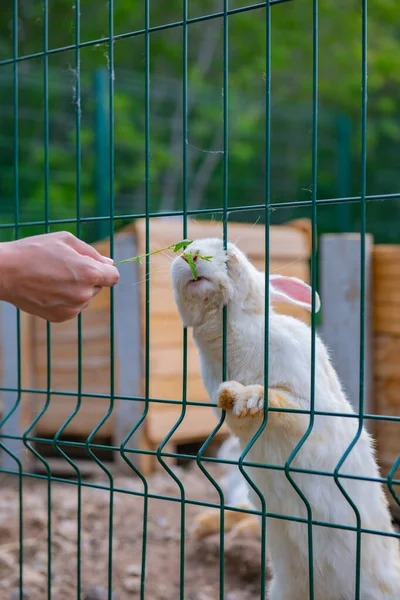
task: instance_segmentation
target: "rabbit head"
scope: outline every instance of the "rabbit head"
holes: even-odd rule
[[[245,297],[248,293],[253,280],[257,276],[257,272],[241,251],[230,242],[225,250],[222,240],[213,238],[194,240],[186,249],[184,253],[190,253],[196,265],[197,279],[195,279],[184,254],[176,257],[172,264],[171,273],[176,302],[183,321],[186,326],[195,326],[204,321],[208,314],[222,308],[234,300]],[[201,256],[209,257],[203,260]]]
[[[185,326],[196,326],[205,321],[210,314],[214,314],[225,305],[240,307],[247,315],[264,313],[265,276],[254,267],[244,254],[233,243],[228,243],[225,251],[222,240],[215,238],[194,240],[186,249],[184,253],[190,253],[196,265],[197,279],[195,278],[184,254],[176,257],[172,264],[171,273],[176,303]],[[270,279],[270,303],[275,301],[293,303],[311,310],[312,298],[312,289],[300,279],[271,274]],[[319,310],[319,298],[316,293],[316,310]],[[202,255],[208,259],[201,259]]]

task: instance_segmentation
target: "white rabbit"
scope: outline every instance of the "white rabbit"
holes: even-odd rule
[[[194,282],[191,270],[183,256],[173,261],[171,272],[177,305],[184,324],[193,328],[194,339],[200,354],[202,376],[210,398],[226,412],[227,424],[244,449],[259,429],[264,415],[264,315],[265,275],[255,269],[242,252],[231,243],[225,252],[221,239],[204,239],[193,242],[187,249],[196,260],[198,279]],[[343,391],[324,344],[317,336],[315,374],[315,411],[349,414],[349,417],[315,415],[312,431],[290,465],[294,468],[321,471],[328,475],[291,472],[292,477],[310,503],[313,521],[335,524],[340,528],[312,525],[314,589],[314,600],[354,600],[356,591],[356,532],[339,526],[356,528],[357,524],[355,512],[335,482],[333,472],[357,434],[359,423]],[[387,501],[380,482],[340,477],[342,485],[358,509],[362,528],[384,532],[390,536],[361,533],[360,600],[395,600],[400,598],[400,550],[391,522]],[[270,305],[269,316],[268,407],[276,409],[310,409],[311,379],[311,332],[308,326],[296,319],[275,313]],[[269,594],[270,600],[309,600],[309,552],[307,523],[272,517],[267,517],[268,547],[272,561],[273,578]],[[247,455],[245,460],[262,465],[284,466],[293,450],[304,435],[310,422],[309,414],[269,411],[266,427]],[[268,513],[307,519],[305,504],[282,470],[248,466],[247,471],[266,499]],[[380,477],[370,436],[363,428],[360,437],[343,464],[340,473],[374,479]],[[294,278],[270,276],[270,301],[286,301],[311,309],[312,292],[309,286]],[[227,382],[222,383],[222,307],[227,306]],[[250,490],[252,505],[259,505],[257,496]],[[213,256],[210,262],[195,257],[199,255]],[[314,300],[319,310],[319,296]],[[246,492],[241,488],[241,499]]]

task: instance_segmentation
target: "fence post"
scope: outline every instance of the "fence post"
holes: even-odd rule
[[[360,278],[360,250],[361,238],[360,234],[326,234],[321,237],[320,285],[322,313],[321,337],[329,348],[333,362],[343,386],[354,409],[358,412],[359,402],[360,328],[360,301],[361,297]],[[372,412],[372,253],[373,239],[370,234],[366,234],[365,245],[365,273],[366,277],[365,300],[365,345],[364,349],[365,365],[364,396],[364,413]],[[367,422],[367,426],[371,430],[371,424]]]
[[[11,304],[0,302],[0,347],[2,359],[2,386],[16,391],[3,391],[3,412],[0,421],[12,413],[1,429],[1,434],[13,437],[0,439],[5,448],[21,461],[23,469],[29,470],[30,456],[23,443],[22,436],[30,420],[29,407],[29,394],[22,392],[18,398],[18,356],[17,345],[21,343],[21,381],[22,387],[29,387],[31,383],[30,378],[31,363],[29,334],[31,321],[28,315],[21,313],[21,333],[20,340],[17,331],[17,309]],[[14,471],[18,471],[18,465],[16,460],[6,452],[0,450],[0,465],[2,469]],[[14,410],[16,404],[19,399],[19,402]]]
[[[139,280],[139,267],[137,263],[131,262],[122,266],[120,280],[114,291],[115,305],[116,354],[118,358],[118,369],[119,393],[124,396],[141,397],[142,393],[142,349],[141,328],[142,324],[141,315],[139,286],[136,284]],[[144,410],[144,401],[132,400],[119,400],[117,404],[115,430],[115,444],[120,445],[139,420]],[[138,252],[135,234],[132,232],[126,235],[122,234],[116,236],[115,241],[114,253],[116,261],[132,256],[135,256]],[[128,441],[127,448],[142,448],[141,441],[143,434],[143,424]],[[116,460],[119,471],[132,474],[132,470],[119,453],[116,453]],[[140,463],[140,455],[133,453],[127,453],[127,457],[137,468]]]
[[[94,102],[95,100],[94,121],[95,157],[94,166],[95,187],[96,199],[96,216],[109,216],[110,178],[110,173],[109,162],[110,158],[109,115],[109,103],[108,74],[105,69],[97,69],[94,75]],[[104,239],[109,233],[109,222],[105,220],[96,221],[96,239]]]
[[[345,114],[340,114],[337,119],[337,176],[338,186],[337,193],[339,198],[345,198],[351,196],[351,119]],[[338,204],[339,227],[342,232],[347,232],[351,231],[351,216],[350,214],[351,206],[348,202],[343,202]]]

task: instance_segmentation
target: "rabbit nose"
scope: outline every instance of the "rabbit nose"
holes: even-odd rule
[[[198,252],[194,251],[193,251],[188,254],[191,254],[193,261],[196,262],[199,255]],[[188,262],[187,258],[183,253],[182,258],[187,262]]]

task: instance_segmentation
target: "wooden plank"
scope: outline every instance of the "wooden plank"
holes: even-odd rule
[[[379,304],[375,303],[373,312],[374,320],[374,329],[376,333],[387,333],[398,334],[400,331],[400,308],[398,304]]]
[[[375,333],[379,335],[384,334],[396,336],[400,336],[400,321],[397,316],[397,318],[392,318],[393,312],[389,312],[379,311],[374,310],[373,317],[373,325]]]
[[[151,360],[150,369],[151,377],[167,377],[175,374],[182,377],[183,354],[183,350],[182,346],[177,348],[165,349],[151,348]],[[195,347],[188,348],[187,362],[188,376],[190,377],[199,375],[199,358],[197,350]]]
[[[173,400],[182,400],[182,372],[177,377],[176,375],[165,377],[152,377],[150,381],[150,395],[152,398]],[[199,374],[189,378],[187,384],[187,400],[194,402],[210,402],[209,398]],[[156,407],[154,404],[154,410],[163,410],[163,405],[161,404]]]
[[[272,259],[270,262],[269,274],[279,274],[288,276],[297,277],[307,282],[309,281],[310,274],[309,265],[305,260],[295,260],[290,262],[278,259]],[[263,257],[258,259],[252,260],[252,264],[260,271],[265,272],[265,262]]]
[[[376,377],[374,381],[374,389],[376,401],[376,408],[377,414],[381,415],[400,416],[400,374],[398,379],[389,379]],[[400,431],[400,422],[396,425],[397,436],[400,441],[399,429]]]
[[[389,259],[400,259],[400,246],[397,244],[375,244],[373,250],[373,259],[374,263],[381,261],[385,262]]]
[[[400,380],[400,336],[384,335],[376,335],[374,339],[374,374],[375,378],[389,378],[392,380]]]
[[[182,344],[182,323],[179,317],[171,318],[161,315],[154,314],[156,315],[151,316],[150,329],[150,342],[151,348],[164,348],[168,349]],[[191,329],[188,332],[188,346],[193,348],[192,334]],[[146,324],[144,318],[142,318],[142,332],[144,333]]]
[[[198,407],[188,406],[185,417],[178,429],[174,434],[170,441],[172,443],[185,443],[190,441],[206,439],[218,422],[216,415],[211,407]],[[148,419],[148,436],[151,442],[155,445],[159,445],[171,430],[179,418],[181,410],[172,409],[168,411],[158,412],[154,412],[151,419]],[[217,437],[224,436],[227,434],[227,429],[224,424]]]
[[[384,489],[388,499],[390,509],[394,517],[399,521],[400,519],[400,508],[397,502],[393,497],[387,485],[384,485]],[[380,460],[379,463],[380,468],[382,477],[387,478],[391,470],[391,469],[397,458],[397,456],[393,456],[385,460]],[[398,469],[394,475],[394,479],[399,479],[400,475],[400,469]],[[398,490],[398,486],[395,486],[395,491],[399,494]]]
[[[59,477],[70,477],[76,480],[76,473],[66,460],[60,457],[61,458],[46,458],[46,462],[49,464],[52,475]],[[92,477],[96,474],[101,474],[102,471],[95,461],[89,459],[73,458],[74,462],[79,469],[83,477]],[[33,460],[33,471],[39,474],[47,475],[47,469],[40,460]],[[101,460],[104,466],[110,470],[113,468],[113,462]]]
[[[321,334],[331,351],[333,361],[350,402],[358,412],[359,402],[360,326],[360,300],[361,296],[360,281],[360,247],[361,239],[358,234],[329,234],[321,237],[321,301],[323,312],[323,319]],[[365,412],[371,412],[372,397],[371,393],[372,379],[372,343],[371,310],[372,306],[371,297],[371,268],[372,236],[366,234],[365,245],[365,264],[366,286],[365,309],[365,337],[364,356],[365,360],[364,403]]]
[[[93,310],[90,305],[82,314],[82,329],[83,343],[87,339],[92,339],[98,336],[109,335],[110,327],[109,305],[107,310]],[[77,327],[71,324],[77,321],[68,321],[63,323],[56,323],[51,326],[51,338],[52,343],[75,340],[77,344]],[[43,344],[47,343],[46,323],[41,319],[34,319],[35,327],[34,338],[35,336],[35,343]]]
[[[82,393],[110,394],[110,291],[104,289],[93,301],[90,306],[82,315]],[[78,384],[78,333],[76,320],[59,324],[53,324],[51,328],[51,345],[52,349],[51,376],[52,390],[77,392]],[[76,435],[86,437],[92,432],[107,412],[110,400],[84,397],[79,411],[63,434],[68,437]],[[37,436],[52,437],[75,410],[78,396],[60,396],[53,394],[50,406],[37,424]],[[47,383],[47,338],[45,321],[35,319],[34,337],[35,349],[35,387],[45,390]],[[111,437],[114,431],[115,413],[113,413],[100,430],[101,437]],[[32,407],[34,416],[43,408],[44,396],[36,394],[32,399]],[[115,378],[115,386],[118,393],[119,378]],[[116,369],[118,369],[118,357],[116,357]]]
[[[110,403],[109,399],[99,398],[87,398],[83,397],[81,403],[81,408],[73,420],[64,431],[63,437],[68,438],[71,436],[87,437],[95,428],[109,409]],[[61,396],[56,394],[52,394],[49,408],[45,412],[37,424],[36,432],[39,437],[52,438],[70,416],[75,409],[77,403],[78,397]],[[108,438],[113,437],[115,422],[115,414],[114,412],[102,427],[98,435],[101,438]],[[34,413],[38,414],[43,407],[45,402],[45,396],[36,394],[32,399],[35,408]]]
[[[400,280],[389,277],[381,276],[379,270],[374,269],[374,275],[373,284],[374,290],[378,291],[380,290],[383,292],[398,291],[400,288]]]
[[[374,298],[374,307],[379,307],[383,310],[386,305],[391,305],[400,306],[400,281],[397,288],[393,287],[394,286],[389,287],[377,285],[374,286],[373,296]]]
[[[375,272],[379,277],[383,279],[390,278],[398,278],[400,275],[400,266],[398,258],[397,261],[390,262],[382,261],[378,263],[376,262],[374,268]]]

